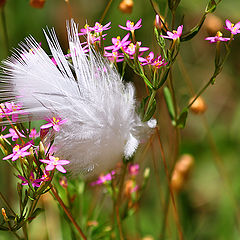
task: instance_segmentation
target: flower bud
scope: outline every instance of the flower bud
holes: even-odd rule
[[[161,30],[163,27],[162,21],[163,22],[166,24],[167,27],[167,25],[164,20],[164,18],[160,15],[159,17],[158,13],[155,18],[154,25],[158,30]]]
[[[222,20],[220,18],[213,14],[208,14],[207,18],[206,18],[204,26],[205,26],[207,33],[211,36],[215,36],[217,31],[218,31],[222,28],[223,24]]]
[[[63,188],[67,189],[68,185],[67,178],[64,176],[60,178],[59,183]]]
[[[30,0],[30,5],[34,8],[43,8],[45,3],[45,0]]]
[[[194,102],[191,106],[190,109],[193,113],[198,114],[202,114],[206,111],[207,107],[205,103],[205,102],[201,96],[199,96]],[[193,98],[191,98],[189,102],[190,103],[195,99]]]
[[[132,13],[133,6],[134,4],[133,0],[122,0],[119,5],[119,8],[121,12],[126,13]]]
[[[6,1],[7,0],[0,0],[0,8],[1,8],[5,5]]]
[[[190,172],[192,168],[194,163],[194,159],[191,155],[187,154],[183,154],[177,162],[174,169],[171,180],[171,188],[175,191],[177,192],[182,189],[188,178]]]
[[[7,218],[6,212],[4,208],[2,208],[2,214],[4,218],[5,221],[9,221],[8,216]]]

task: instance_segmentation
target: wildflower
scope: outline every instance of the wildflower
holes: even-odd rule
[[[137,164],[130,164],[129,167],[128,171],[129,169],[129,174],[133,176],[134,176],[138,175],[139,171],[139,167],[140,169],[139,164],[135,163]]]
[[[154,59],[154,53],[152,52],[150,52],[146,58],[140,57],[138,57],[139,61],[141,62],[143,66],[146,65],[152,64]]]
[[[38,133],[37,132],[35,128],[34,128],[30,130],[29,138],[35,139],[35,138],[39,137],[40,134]]]
[[[143,66],[146,65],[151,65],[157,68],[159,68],[163,66],[167,65],[167,62],[164,61],[166,60],[162,58],[161,55],[160,55],[155,58],[154,57],[154,53],[152,52],[150,52],[148,56],[145,58],[140,57],[138,58],[140,62],[141,62]]]
[[[56,131],[59,131],[60,130],[59,126],[63,124],[67,121],[66,119],[62,120],[60,119],[62,118],[54,117],[50,119],[47,119],[48,123],[41,126],[40,129],[49,129],[47,128],[54,127],[52,128]]]
[[[173,30],[173,32],[167,31],[167,34],[168,36],[161,35],[161,37],[170,39],[175,40],[179,38],[180,38],[180,37],[182,34],[183,25],[182,25],[178,27],[176,32],[176,30]]]
[[[131,42],[125,50],[124,48],[125,53],[126,53],[131,56],[135,54],[136,50],[137,43],[139,45],[137,46],[141,46],[141,42],[137,42],[135,45],[132,43]],[[143,52],[149,50],[149,49],[148,47],[139,47],[139,48],[139,52]]]
[[[43,182],[46,182],[51,180],[49,172],[44,169],[42,177],[39,179]]]
[[[105,184],[103,183],[108,182],[112,180],[116,172],[115,171],[111,171],[111,172],[105,175],[100,176],[97,181],[91,183],[91,186]]]
[[[223,39],[222,34],[219,30],[216,35],[217,36],[211,37],[204,38],[206,39],[204,40],[208,40],[212,43],[218,42],[221,41],[228,41],[231,39],[229,38],[224,38]]]
[[[68,186],[67,178],[64,176],[60,178],[59,183],[62,187],[66,189]]]
[[[133,8],[134,3],[133,0],[122,0],[119,5],[120,12],[121,11],[124,13],[131,13]]]
[[[124,54],[122,53],[117,52],[119,51],[112,51],[111,53],[106,51],[104,52],[104,56],[108,58],[111,62],[120,62],[124,61]]]
[[[11,115],[12,117],[12,121],[15,122],[17,121],[19,113],[20,114],[24,114],[25,112],[21,109],[22,107],[21,105],[13,102],[5,102],[6,109],[6,113],[7,115]]]
[[[31,172],[29,178],[29,180],[33,187],[40,187],[42,180],[40,179],[35,179],[34,176],[33,172]],[[22,181],[22,185],[27,185],[29,184],[28,180],[24,177],[20,175],[18,175],[18,179],[19,177]]]
[[[97,32],[102,33],[100,32],[108,30],[112,27],[109,27],[111,23],[112,22],[110,22],[103,26],[104,25],[102,25],[98,22],[96,22],[94,27],[90,27],[88,28],[92,31],[95,31],[97,34]]]
[[[132,22],[129,20],[127,20],[126,25],[126,27],[119,25],[120,28],[125,30],[133,32],[134,31],[142,27],[141,23],[142,21],[142,19],[140,19],[134,26],[134,22]]]
[[[125,84],[116,69],[109,64],[100,54],[91,51],[86,55],[79,39],[77,25],[72,21],[68,27],[69,41],[69,46],[71,57],[71,65],[66,59],[61,49],[54,30],[45,33],[53,57],[58,65],[53,64],[51,59],[32,37],[28,38],[23,47],[19,48],[12,57],[3,62],[4,70],[0,78],[6,89],[0,89],[1,96],[14,98],[21,102],[28,115],[35,119],[43,119],[50,118],[49,122],[41,130],[47,130],[54,125],[59,131],[55,132],[53,146],[57,148],[54,154],[70,161],[68,168],[72,175],[86,174],[95,175],[114,167],[121,157],[129,158],[133,155],[140,143],[152,132],[147,123],[143,123],[136,112],[135,90],[133,84],[129,83]],[[110,50],[129,45],[129,34]],[[53,165],[54,161],[45,160],[48,164],[47,169],[62,165]],[[107,70],[95,75],[98,68]],[[28,48],[34,50],[35,54],[29,54]],[[59,128],[62,119],[68,120]],[[57,116],[59,122],[53,120],[52,116]],[[26,54],[26,58],[22,59],[20,54]],[[49,130],[49,141],[52,134]]]
[[[131,41],[127,41],[127,38],[128,40],[130,34],[129,33],[121,40],[122,39],[118,36],[117,38],[112,38],[112,42],[113,44],[114,45],[105,47],[106,50],[112,50],[116,51],[127,46]]]
[[[163,17],[160,15],[160,17],[157,13],[155,19],[154,23],[155,27],[160,30],[164,27],[163,26],[162,22],[164,22],[166,24]]]
[[[85,35],[91,32],[90,26],[87,24],[83,27],[85,28],[80,29],[81,32],[77,34],[80,36],[81,35]]]
[[[51,171],[56,168],[59,171],[63,173],[66,173],[66,171],[62,166],[62,165],[66,165],[70,163],[70,161],[66,160],[61,160],[57,157],[51,156],[49,156],[49,160],[43,159],[38,160],[44,163],[48,164],[45,169],[47,171]]]
[[[240,33],[240,22],[236,23],[235,25],[233,24],[227,19],[225,22],[226,24],[227,25],[223,27],[231,32],[231,34],[235,35],[239,33]]]
[[[24,147],[20,148],[20,145],[15,145],[13,149],[13,153],[3,158],[3,160],[6,160],[11,159],[12,161],[16,161],[19,157],[23,157],[27,156],[31,154],[30,152],[26,152],[31,146],[32,145],[28,145]]]
[[[12,141],[16,141],[19,137],[19,136],[25,138],[25,136],[20,132],[16,129],[15,130],[11,128],[9,129],[9,133],[5,135],[2,136],[2,138],[7,138],[12,137]]]

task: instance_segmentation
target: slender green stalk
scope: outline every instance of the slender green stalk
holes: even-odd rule
[[[2,7],[1,12],[2,25],[3,29],[4,38],[6,49],[6,53],[9,54],[9,42],[7,30],[6,19],[5,14],[4,7]]]
[[[102,23],[111,5],[113,1],[114,0],[109,0],[109,1],[100,19],[100,23]]]
[[[11,207],[8,202],[5,198],[1,192],[0,193],[0,197],[2,200],[6,205],[9,211],[16,217],[18,216],[16,214]]]

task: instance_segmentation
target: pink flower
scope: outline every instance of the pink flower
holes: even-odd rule
[[[236,23],[235,25],[233,24],[227,19],[225,22],[226,24],[227,25],[223,27],[231,32],[231,34],[235,35],[239,33],[240,33],[240,22]]]
[[[113,44],[114,45],[105,47],[106,50],[111,50],[116,51],[127,46],[131,41],[127,41],[128,37],[129,39],[130,34],[129,33],[121,40],[122,39],[118,36],[117,38],[112,38],[112,42]]]
[[[38,133],[37,132],[35,128],[34,128],[30,130],[29,138],[33,138],[32,139],[39,137],[40,134]]]
[[[139,171],[139,167],[140,169],[139,164],[135,163],[137,164],[130,164],[129,167],[129,174],[133,176],[134,176],[138,175]]]
[[[228,41],[231,39],[229,38],[224,38],[223,39],[222,34],[219,30],[216,35],[217,36],[211,37],[204,38],[206,39],[204,40],[208,40],[212,43],[218,42],[221,41]]]
[[[115,174],[115,171],[111,171],[111,172],[105,175],[99,177],[97,181],[91,183],[91,186],[98,185],[100,185],[108,181],[111,181],[113,178]]]
[[[105,50],[104,56],[108,58],[111,62],[120,62],[124,61],[124,54],[122,53],[117,52],[119,51],[112,51],[112,53],[110,53],[106,51]]]
[[[46,120],[50,123],[45,124],[40,127],[40,129],[47,129],[51,127],[54,127],[52,128],[56,131],[59,131],[60,130],[59,126],[63,124],[67,121],[66,119],[62,120],[60,119],[62,118],[54,117],[50,119],[48,119]]]
[[[22,148],[20,148],[20,145],[15,145],[13,149],[13,153],[3,158],[3,160],[7,160],[11,158],[12,158],[12,161],[16,161],[19,157],[23,157],[27,156],[31,154],[30,152],[26,152],[31,146],[32,145],[28,145]]]
[[[20,104],[16,104],[13,102],[5,102],[6,110],[6,114],[8,115],[12,115],[12,121],[15,122],[16,122],[18,118],[18,114],[22,114],[26,113],[22,110],[21,109],[22,106]]]
[[[134,26],[134,22],[132,22],[129,20],[127,20],[126,25],[126,27],[119,25],[119,27],[125,30],[129,31],[133,31],[142,27],[141,23],[142,21],[142,19],[140,19]]]
[[[70,163],[70,161],[66,160],[61,160],[57,157],[51,156],[49,156],[49,160],[42,159],[38,161],[40,161],[44,163],[48,164],[45,169],[47,170],[45,171],[51,171],[56,168],[59,171],[63,173],[66,173],[66,171],[62,166],[62,165],[66,165]]]
[[[31,183],[33,187],[40,187],[42,180],[40,179],[34,179],[34,175],[32,171],[30,174],[29,180]],[[22,185],[28,185],[29,183],[27,179],[20,175],[18,175],[18,179],[19,177],[22,181]]]
[[[91,29],[90,31],[90,28],[88,24],[86,24],[83,29],[80,29],[81,33],[78,33],[79,37],[81,35],[85,35],[89,33],[90,33]]]
[[[19,136],[25,138],[25,136],[17,130],[15,128],[15,130],[11,128],[9,129],[9,133],[1,137],[6,138],[12,137],[12,141],[16,141],[19,137]],[[18,131],[18,135],[17,133]]]
[[[169,36],[160,35],[161,37],[170,39],[175,40],[179,38],[180,38],[180,37],[182,34],[183,25],[182,25],[178,27],[176,32],[176,30],[173,30],[173,32],[167,31],[167,35]]]
[[[142,66],[147,65],[151,65],[157,67],[155,68],[159,68],[163,66],[167,65],[167,62],[164,61],[166,60],[162,58],[161,55],[160,55],[155,58],[154,57],[154,53],[152,52],[150,52],[148,56],[146,58],[138,57],[139,61],[142,62]]]
[[[111,28],[112,27],[109,27],[111,23],[112,22],[110,22],[103,26],[104,25],[102,25],[98,22],[96,22],[94,27],[90,27],[88,28],[92,31],[93,31],[97,32],[95,33],[105,31]]]
[[[136,50],[137,43],[139,45],[137,46],[141,46],[141,42],[137,42],[135,45],[132,43],[129,44],[127,48],[124,49],[125,53],[126,53],[131,56],[135,54]],[[139,47],[139,48],[139,52],[143,52],[149,50],[149,49],[148,47]]]
[[[49,172],[45,171],[45,170],[44,168],[43,174],[40,180],[43,182],[50,181],[50,176]]]

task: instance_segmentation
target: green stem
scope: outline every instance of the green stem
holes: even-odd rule
[[[111,5],[113,0],[109,0],[109,1],[100,19],[100,23],[102,23]]]
[[[6,19],[5,15],[4,6],[1,10],[1,16],[3,28],[4,38],[5,44],[6,46],[7,54],[9,54],[9,43],[7,31]]]
[[[1,192],[0,193],[0,197],[2,200],[6,205],[9,211],[16,217],[17,217],[17,214],[16,214],[8,203],[7,201]]]

